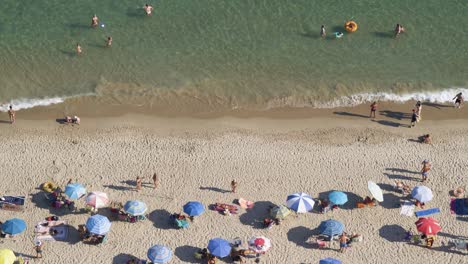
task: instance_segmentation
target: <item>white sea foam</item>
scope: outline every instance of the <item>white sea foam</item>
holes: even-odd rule
[[[403,103],[408,101],[417,100],[424,102],[441,103],[453,102],[453,99],[455,95],[461,92],[466,96],[468,93],[468,88],[451,88],[438,91],[425,91],[402,94],[386,93],[364,93],[356,94],[349,96],[343,96],[337,99],[327,102],[317,102],[312,105],[316,108],[325,108],[346,107],[355,106],[360,104],[367,103],[375,101],[387,101],[398,102]]]
[[[66,98],[58,97],[52,97],[54,98],[33,99],[28,99],[24,98],[20,99],[14,99],[9,102],[10,103],[2,104],[0,106],[0,111],[5,112],[9,111],[8,110],[10,105],[12,105],[14,110],[16,111],[22,109],[26,109],[35,107],[40,106],[45,106],[54,104],[58,104],[64,102]]]

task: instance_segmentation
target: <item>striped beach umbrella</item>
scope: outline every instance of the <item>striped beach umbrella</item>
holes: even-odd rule
[[[348,200],[348,199],[347,195],[343,192],[339,191],[334,191],[329,194],[329,201],[334,204],[337,205],[341,205],[345,204]]]
[[[199,202],[195,201],[190,201],[192,202],[189,202],[183,206],[183,211],[190,216],[198,216],[202,214],[205,210],[203,204]]]
[[[418,231],[426,235],[436,235],[440,230],[441,232],[441,227],[438,221],[430,217],[426,218],[422,217],[423,218],[419,218],[418,221],[415,222]]]
[[[288,196],[286,201],[287,207],[288,207],[292,210],[298,213],[305,213],[312,210],[315,202],[311,196],[305,193],[301,192],[302,193],[295,193]]]
[[[144,215],[147,209],[147,207],[145,203],[141,201],[137,200],[132,200],[126,202],[123,208],[126,213],[134,216],[143,215]]]
[[[172,257],[173,253],[172,252],[168,247],[160,245],[156,245],[148,249],[147,256],[153,263],[162,264],[169,262]]]
[[[342,234],[344,230],[344,225],[340,222],[336,220],[330,219],[329,220],[323,221],[320,224],[318,228],[321,234],[331,237]]]
[[[232,249],[230,243],[226,240],[219,238],[214,238],[209,241],[207,248],[211,254],[217,257],[222,258],[223,258],[229,255]]]
[[[432,200],[433,196],[431,189],[425,186],[417,186],[415,187],[414,187],[411,193],[412,197],[422,203],[428,202],[428,201]]]
[[[110,231],[111,223],[108,218],[102,215],[97,214],[88,218],[88,219],[85,226],[88,231],[93,234],[100,235],[104,235]]]
[[[3,223],[1,228],[4,233],[11,235],[16,235],[22,233],[26,228],[26,224],[24,220],[18,218],[15,218],[8,220]]]
[[[257,253],[261,253],[262,254],[269,250],[271,247],[271,240],[263,236],[257,236],[259,237],[254,237],[249,240],[248,245],[249,243],[249,248]]]
[[[71,183],[73,184],[68,184],[65,188],[65,189],[64,193],[71,199],[78,199],[85,195],[86,193],[86,189],[81,184],[77,183]]]
[[[95,208],[100,208],[104,207],[109,203],[109,199],[106,193],[97,191],[96,191],[88,194],[85,199],[87,205],[91,206]]]
[[[13,251],[9,249],[0,249],[0,264],[12,264],[16,261],[16,257]]]

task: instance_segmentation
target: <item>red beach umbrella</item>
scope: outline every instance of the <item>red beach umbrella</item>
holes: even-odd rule
[[[419,218],[418,221],[415,222],[418,231],[426,235],[436,235],[441,229],[440,225],[437,220],[434,219],[430,217],[426,218]]]

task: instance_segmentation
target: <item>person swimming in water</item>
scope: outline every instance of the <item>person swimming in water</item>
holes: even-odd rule
[[[76,47],[76,51],[79,56],[82,52],[82,49],[79,43],[77,43]]]
[[[325,38],[326,36],[326,32],[324,24],[323,26],[322,24],[320,32],[321,38]]]
[[[405,32],[405,30],[403,26],[399,24],[397,24],[395,30],[394,29],[395,34],[395,38],[397,38],[401,33]]]
[[[341,32],[335,32],[334,35],[335,33],[335,38],[341,38],[345,35]]]
[[[147,4],[146,3],[144,7],[143,7],[145,11],[148,16],[152,15],[153,7],[151,5]]]
[[[94,28],[98,26],[99,22],[99,20],[97,16],[96,17],[96,13],[92,18],[91,26]]]

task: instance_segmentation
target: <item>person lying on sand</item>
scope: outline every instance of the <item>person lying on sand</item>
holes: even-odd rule
[[[430,135],[431,134],[426,134],[422,136],[422,143],[427,144],[432,144],[432,139]]]
[[[400,180],[395,180],[395,188],[401,192],[401,193],[405,194],[409,194],[411,191],[411,187],[409,185],[405,184]]]

